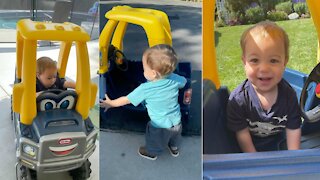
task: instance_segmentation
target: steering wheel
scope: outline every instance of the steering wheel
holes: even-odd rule
[[[307,122],[316,122],[320,120],[320,106],[317,106],[314,108],[305,112],[304,107],[305,109],[305,105],[307,98],[307,89],[310,84],[314,82],[314,83],[319,84],[320,82],[320,62],[311,72],[308,77],[305,83],[301,93],[300,100],[300,106],[302,114],[304,118]]]
[[[110,45],[109,50],[109,55],[108,57],[111,63],[114,63],[119,70],[123,71],[127,71],[128,69],[128,61],[126,57],[123,52],[119,50],[115,47],[112,45]]]
[[[40,93],[38,97],[48,94],[56,94],[57,95],[63,92],[64,92],[64,90],[58,89],[50,89],[46,90],[41,92],[43,93]]]

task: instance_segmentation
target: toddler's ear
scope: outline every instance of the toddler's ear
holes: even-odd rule
[[[155,80],[158,76],[159,74],[157,71],[153,70],[152,71],[153,74],[152,75]]]
[[[246,63],[246,60],[244,55],[241,56],[241,57],[243,65],[247,64]]]

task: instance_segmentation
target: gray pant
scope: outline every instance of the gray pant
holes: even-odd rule
[[[182,128],[181,123],[177,125],[170,128],[156,128],[152,126],[150,121],[149,121],[146,128],[146,149],[149,155],[158,155],[165,149],[169,146],[173,147],[177,147],[181,140],[181,134]]]

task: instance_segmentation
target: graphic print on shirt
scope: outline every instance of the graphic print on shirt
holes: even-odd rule
[[[272,118],[278,120],[278,122],[279,124],[284,121],[287,121],[287,115],[283,116],[282,118],[280,117],[274,117]]]
[[[266,137],[272,135],[274,135],[282,131],[286,126],[281,124],[283,122],[284,125],[287,120],[287,115],[286,115],[282,117],[273,117],[271,118],[275,121],[264,122],[256,121],[252,122],[250,119],[246,119],[249,124],[249,129],[252,134],[259,137]]]

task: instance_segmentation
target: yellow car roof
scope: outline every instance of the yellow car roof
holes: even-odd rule
[[[62,23],[58,23],[42,22],[32,21],[29,19],[22,19],[24,20],[20,20],[17,24],[17,30],[24,39],[33,40],[41,40],[62,41],[88,41],[90,40],[90,36],[86,33],[84,29],[79,26],[75,24],[66,22],[67,23],[60,24]]]

